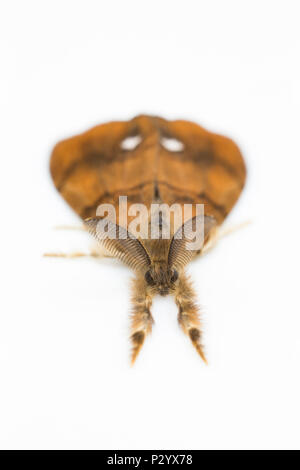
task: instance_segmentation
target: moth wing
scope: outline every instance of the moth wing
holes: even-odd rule
[[[111,122],[97,126],[81,134],[58,143],[52,152],[50,168],[55,185],[63,197],[82,219],[95,216],[98,205],[104,203],[113,204],[118,210],[118,199],[120,195],[128,195],[128,203],[143,203],[149,208],[153,199],[169,204],[199,203],[205,205],[205,214],[213,216],[221,224],[238,199],[245,183],[246,169],[242,155],[237,145],[229,138],[213,133],[194,123],[182,120],[170,121],[157,117],[149,116],[139,116],[129,121]],[[138,138],[137,144],[132,147],[123,144],[131,137]],[[168,146],[168,141],[177,143],[176,147]]]
[[[134,202],[143,202],[141,192],[145,193],[143,181],[149,182],[149,172],[150,164],[145,166],[145,158],[139,158],[141,146],[137,143],[136,147],[129,149],[123,148],[123,140],[136,136],[139,131],[139,120],[135,119],[129,121],[118,121],[101,124],[87,131],[57,143],[52,152],[50,163],[50,172],[56,188],[67,202],[83,220],[89,217],[95,217],[97,208],[102,203],[111,203],[117,208],[119,195],[127,195],[129,201],[131,196]],[[152,196],[152,181],[147,187],[148,192]],[[143,122],[148,120],[145,117]]]
[[[213,216],[221,224],[237,201],[244,186],[246,177],[246,169],[243,157],[239,148],[234,141],[227,137],[209,131],[195,123],[181,120],[169,121],[158,118],[158,124],[161,135],[165,137],[161,142],[160,156],[158,164],[158,188],[162,200],[170,205],[174,203],[205,204],[205,214]],[[172,151],[164,146],[164,142],[169,140],[177,142],[177,147]]]

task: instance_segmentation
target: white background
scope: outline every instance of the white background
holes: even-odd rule
[[[300,56],[299,1],[168,1],[64,1],[1,1],[0,13],[1,69],[0,79],[1,183],[0,407],[0,447],[5,448],[77,448],[138,449],[299,448],[300,343],[299,258],[299,158]],[[47,170],[52,146],[59,140],[105,121],[131,118],[139,112],[193,120],[214,131],[229,135],[239,143],[248,165],[248,181],[242,197],[225,224],[229,225],[252,219],[254,223],[221,241],[214,251],[189,266],[202,308],[208,365],[204,365],[176,324],[176,307],[171,298],[156,300],[154,306],[155,327],[133,369],[129,365],[129,299],[130,271],[114,261],[43,259],[43,251],[89,250],[91,242],[86,233],[53,230],[59,224],[77,225],[80,221],[55,190]]]

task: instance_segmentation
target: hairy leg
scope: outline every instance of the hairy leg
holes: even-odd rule
[[[178,284],[175,293],[175,300],[179,309],[178,316],[178,322],[184,333],[188,335],[193,345],[205,363],[207,363],[204,353],[201,341],[202,332],[201,331],[201,325],[196,301],[196,297],[190,282],[184,273],[179,278]]]
[[[143,278],[136,278],[133,283],[132,302],[131,327],[131,336],[130,336],[132,344],[131,359],[131,364],[135,364],[134,363],[147,335],[152,332],[152,325],[154,321],[150,311],[152,303],[152,295],[148,286]]]

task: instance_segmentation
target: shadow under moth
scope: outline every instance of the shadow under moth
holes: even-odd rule
[[[208,131],[194,123],[182,120],[170,121],[157,117],[141,115],[129,121],[110,122],[95,127],[79,135],[59,142],[51,154],[50,169],[54,184],[62,196],[82,219],[85,226],[111,256],[118,258],[135,272],[132,290],[131,337],[132,346],[131,361],[134,362],[147,336],[152,331],[153,319],[151,313],[152,298],[156,295],[173,295],[178,309],[178,322],[183,331],[189,338],[202,359],[206,362],[201,339],[201,325],[194,292],[190,281],[185,272],[186,265],[199,254],[203,253],[216,237],[217,231],[236,202],[244,186],[246,175],[244,160],[237,146],[231,139]],[[128,230],[128,220],[132,222],[133,216],[129,216],[125,227],[123,209],[120,203],[120,196],[127,196],[127,206],[134,204],[143,205],[148,216],[146,226],[151,230],[156,228],[156,238],[134,235]],[[96,230],[104,215],[98,215],[97,208],[104,204],[114,206],[117,218],[106,223],[106,230]],[[187,244],[195,230],[200,216],[202,223],[202,244],[196,249],[187,249]],[[169,207],[175,204],[181,218],[169,217],[168,236],[162,235],[166,222],[166,211],[161,207]],[[183,209],[187,204],[193,208],[188,219],[183,213]],[[202,215],[197,215],[194,208],[198,204],[205,208]],[[109,236],[113,229],[116,236]],[[181,237],[176,236],[180,230]]]

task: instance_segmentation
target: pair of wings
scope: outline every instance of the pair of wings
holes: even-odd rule
[[[237,145],[229,138],[213,133],[194,123],[181,120],[169,121],[156,116],[141,115],[127,121],[118,121],[101,124],[81,134],[59,142],[53,150],[50,165],[51,174],[55,185],[61,195],[83,220],[97,215],[97,207],[101,204],[113,204],[118,210],[119,196],[128,196],[128,204],[143,203],[148,209],[155,198],[170,206],[175,203],[184,204],[205,204],[205,214],[213,217],[221,224],[238,199],[245,182],[246,170],[243,158]]]
[[[87,219],[85,222],[88,230],[114,257],[118,258],[132,269],[144,273],[148,270],[151,264],[150,257],[142,243],[133,235],[124,228],[108,220],[99,217]],[[195,216],[187,221],[177,230],[172,239],[169,250],[168,259],[168,266],[172,269],[182,270],[193,258],[198,250],[188,249],[187,244],[191,242],[195,236],[195,229],[200,221],[204,222],[201,226],[204,230],[202,239],[204,243],[213,227],[216,226],[216,221],[213,217],[207,216]]]
[[[205,216],[204,236],[206,237],[212,226],[221,224],[238,199],[245,183],[246,169],[243,158],[236,144],[229,138],[213,133],[194,123],[182,120],[168,121],[159,117],[140,115],[129,121],[119,121],[106,123],[95,127],[81,134],[59,142],[53,150],[50,165],[51,174],[56,188],[67,202],[83,220],[90,218],[87,222],[88,227],[111,253],[135,269],[142,269],[150,263],[149,255],[141,242],[131,236],[118,225],[111,226],[109,230],[116,230],[122,237],[112,240],[106,235],[97,233],[97,207],[102,204],[111,204],[116,208],[117,216],[116,222],[122,225],[119,219],[119,197],[127,195],[128,204],[141,203],[149,209],[153,201],[165,203],[171,206],[175,204],[203,204]],[[171,242],[168,259],[169,265],[180,268],[188,263],[194,255],[194,251],[186,249],[186,239],[175,239]],[[191,231],[195,220],[189,222]],[[184,230],[189,231],[187,224]]]

